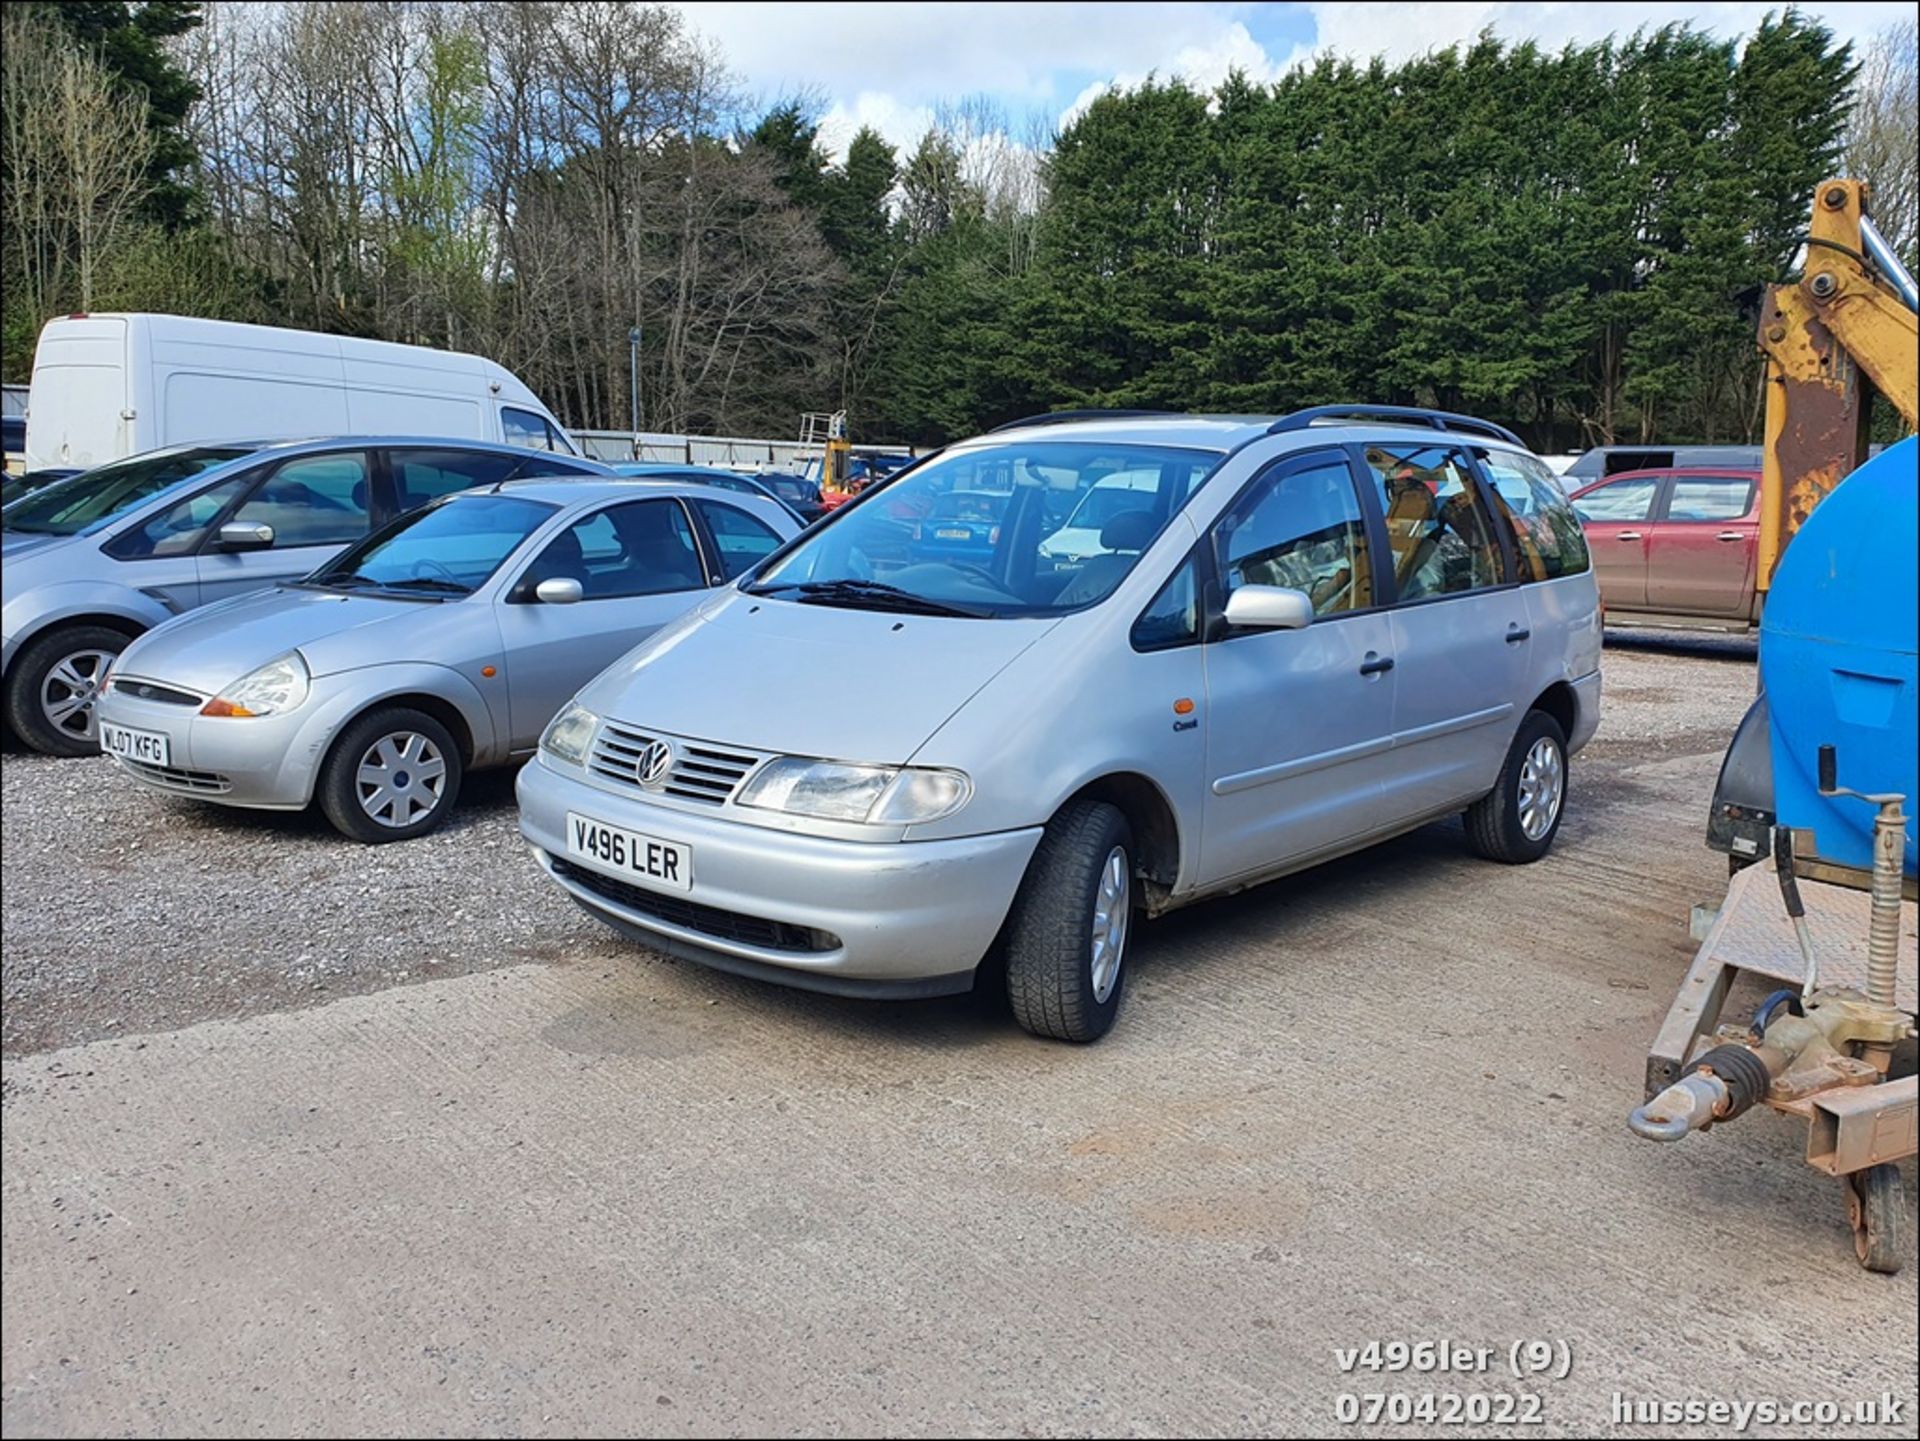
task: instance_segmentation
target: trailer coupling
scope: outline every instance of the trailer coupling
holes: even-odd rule
[[[1893,1047],[1914,1034],[1913,1022],[1903,1013],[1850,990],[1821,990],[1801,1001],[1791,990],[1769,995],[1745,1035],[1722,1033],[1721,1042],[1694,1059],[1685,1075],[1629,1114],[1629,1129],[1647,1139],[1670,1142],[1742,1114],[1760,1101],[1784,1109],[1827,1090],[1876,1086],[1887,1077],[1883,1066]],[[1848,1053],[1857,1047],[1867,1058]]]

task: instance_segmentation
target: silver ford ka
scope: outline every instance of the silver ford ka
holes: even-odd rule
[[[1567,799],[1568,760],[1593,735],[1600,710],[1600,610],[1580,525],[1552,473],[1504,428],[1440,411],[1326,407],[1271,420],[1126,414],[1044,416],[951,448],[867,492],[620,660],[557,715],[518,781],[522,829],[542,867],[586,909],[646,943],[737,972],[860,997],[965,990],[989,953],[1002,957],[1014,1017],[1034,1033],[1085,1042],[1108,1030],[1121,1000],[1129,941],[1139,918],[1259,883],[1460,812],[1471,847],[1500,862],[1534,861],[1552,845]],[[996,523],[959,549],[943,533],[943,496],[997,493]]]
[[[299,810],[315,800],[343,834],[370,843],[412,838],[442,823],[456,802],[464,771],[528,756],[554,713],[584,682],[701,597],[765,557],[800,528],[782,506],[705,487],[626,481],[573,479],[505,483],[454,495],[394,520],[301,580],[220,602],[160,625],[129,645],[114,664],[98,707],[100,746],[135,778],[155,790],[232,806]]]

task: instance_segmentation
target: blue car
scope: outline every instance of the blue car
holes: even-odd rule
[[[990,566],[999,540],[1001,524],[1009,498],[1008,493],[976,490],[956,490],[937,497],[913,529],[917,559],[965,563],[980,566]]]

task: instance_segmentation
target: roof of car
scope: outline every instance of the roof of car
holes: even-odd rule
[[[983,436],[962,443],[969,446],[1018,437],[1023,440],[1047,437],[1076,441],[1230,450],[1272,433],[1285,417],[1213,414],[1147,414],[1116,412],[1109,415],[1092,413],[1065,418],[1040,416],[1002,426]],[[1461,430],[1441,430],[1419,422],[1332,416],[1303,424],[1282,433],[1313,436],[1316,440],[1357,441],[1380,438],[1383,433],[1439,443],[1443,438],[1510,449],[1512,445],[1493,436]]]
[[[1703,464],[1656,466],[1615,472],[1609,475],[1584,482],[1577,487],[1577,491],[1591,490],[1618,480],[1656,478],[1671,475],[1681,477],[1734,477],[1758,482],[1763,474],[1759,467],[1735,463],[1721,465]]]
[[[670,477],[542,477],[511,481],[455,493],[450,499],[481,494],[507,494],[565,505],[588,504],[638,495],[675,495],[702,496],[735,505],[748,504],[783,510],[776,501],[723,488]]]

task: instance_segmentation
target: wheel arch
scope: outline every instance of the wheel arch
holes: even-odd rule
[[[1101,801],[1114,805],[1126,817],[1135,840],[1137,873],[1144,879],[1148,912],[1155,915],[1164,909],[1181,872],[1181,836],[1176,813],[1160,785],[1136,771],[1111,772],[1086,783],[1062,804],[1085,800]]]
[[[471,723],[458,705],[445,697],[429,691],[398,691],[369,699],[350,712],[334,729],[334,736],[328,748],[329,759],[348,729],[365,717],[383,709],[414,709],[435,719],[449,731],[458,746],[463,769],[470,769],[474,763],[476,740]]]
[[[1574,736],[1579,714],[1579,702],[1573,687],[1563,679],[1551,684],[1534,699],[1529,709],[1541,711],[1553,718],[1560,727],[1563,737],[1570,739]]]

